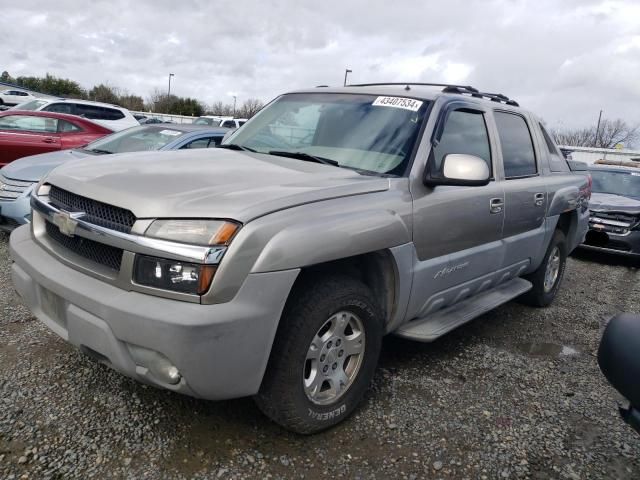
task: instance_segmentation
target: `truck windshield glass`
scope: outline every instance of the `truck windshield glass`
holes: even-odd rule
[[[612,171],[590,170],[593,180],[592,191],[596,193],[604,193],[630,197],[640,198],[640,167],[637,172]]]
[[[310,93],[306,94],[287,94],[275,100],[225,142],[254,150],[260,153],[270,153],[276,155],[280,152],[304,154],[337,162],[338,166],[376,174],[403,175],[406,170],[425,115],[428,102],[411,98],[350,94]],[[296,157],[302,159],[302,154]]]
[[[117,153],[158,150],[183,135],[184,132],[173,129],[167,126],[141,126],[128,129],[122,131],[97,140],[88,145],[83,149],[99,153]]]

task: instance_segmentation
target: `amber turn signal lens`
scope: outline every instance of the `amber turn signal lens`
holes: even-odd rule
[[[210,244],[213,245],[228,245],[228,244],[238,229],[239,225],[234,223],[229,222],[225,222],[216,232],[211,240]]]
[[[199,283],[198,294],[201,295],[205,294],[208,291],[216,271],[217,267],[213,265],[203,265],[200,272],[199,279]]]

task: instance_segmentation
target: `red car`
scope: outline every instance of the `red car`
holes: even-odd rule
[[[89,120],[77,116],[51,112],[9,110],[0,113],[0,168],[21,157],[65,149],[77,148],[106,135],[114,132]]]

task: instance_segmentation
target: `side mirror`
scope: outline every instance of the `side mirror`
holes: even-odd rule
[[[443,159],[439,171],[432,172],[428,167],[424,180],[425,185],[447,185],[470,186],[480,186],[487,185],[490,180],[490,172],[486,161],[483,159],[474,155],[464,154],[447,154]]]
[[[640,376],[640,357],[638,353],[640,349],[640,316],[629,314],[619,314],[610,320],[604,332],[598,351],[598,362],[601,370],[614,388],[629,401],[629,406],[620,407],[620,412],[624,420],[640,433],[640,384],[638,380]]]

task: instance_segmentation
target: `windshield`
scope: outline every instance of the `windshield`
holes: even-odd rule
[[[39,109],[41,107],[47,104],[49,102],[42,100],[33,100],[31,101],[16,105],[13,109],[20,110],[26,110],[35,111]]]
[[[404,175],[425,115],[427,102],[408,98],[349,94],[309,93],[283,95],[261,111],[249,122],[223,143],[236,145],[262,153],[279,152],[300,153],[339,163],[337,166],[381,174]]]
[[[94,151],[100,153],[117,153],[158,150],[186,133],[184,132],[159,125],[149,126],[144,125],[127,129],[102,138],[91,143],[86,146],[84,150]]]
[[[593,180],[592,191],[598,193],[604,193],[613,194],[630,197],[640,198],[640,167],[637,172],[619,171],[590,170]]]

